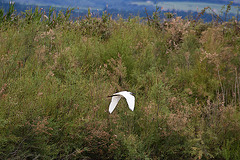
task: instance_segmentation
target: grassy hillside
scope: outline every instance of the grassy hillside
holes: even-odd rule
[[[168,15],[165,21],[160,20],[157,13],[144,19],[136,17],[125,20],[120,17],[114,21],[107,13],[100,17],[91,17],[90,11],[85,19],[74,22],[69,20],[70,11],[56,15],[53,9],[49,16],[37,9],[33,12],[27,11],[22,18],[15,15],[12,7],[5,16],[0,14],[0,137],[0,159],[240,159],[240,66],[240,32],[239,23],[234,20],[223,23],[203,23],[199,20],[186,20]],[[134,112],[129,110],[125,101],[122,99],[112,114],[107,113],[110,100],[107,96],[122,90],[128,90],[136,94],[136,104]]]

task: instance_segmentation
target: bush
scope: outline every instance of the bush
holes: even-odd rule
[[[4,159],[239,159],[240,130],[239,107],[240,102],[239,51],[239,24],[234,21],[223,23],[210,23],[206,24],[200,21],[184,20],[177,16],[169,16],[166,21],[160,19],[157,11],[145,21],[139,17],[134,17],[127,20],[114,20],[105,11],[102,18],[92,16],[90,10],[86,17],[74,22],[69,20],[71,10],[57,14],[52,7],[48,15],[37,8],[34,12],[30,10],[25,12],[22,17],[15,15],[12,9],[5,15],[0,11],[1,24],[0,35],[0,105],[0,157]],[[112,114],[107,113],[110,100],[107,96],[122,90],[128,90],[136,93],[136,104],[134,112],[129,110],[125,101],[121,100]]]

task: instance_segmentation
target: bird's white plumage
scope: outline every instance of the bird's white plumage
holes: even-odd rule
[[[112,96],[111,102],[109,106],[109,112],[112,113],[120,99],[122,98],[120,97],[124,97],[126,100],[130,109],[133,111],[134,109],[135,102],[135,98],[132,94],[131,92],[125,91],[120,91],[122,92],[114,93]]]
[[[121,98],[121,96],[113,96],[111,100],[111,102],[109,106],[109,112],[112,113],[116,106],[118,102]]]

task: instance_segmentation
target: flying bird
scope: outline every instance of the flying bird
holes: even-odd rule
[[[133,93],[126,91],[120,91],[122,92],[115,93],[112,95],[107,97],[112,97],[111,102],[109,106],[109,112],[112,113],[118,103],[122,96],[123,97],[125,98],[130,109],[131,110],[133,111],[134,110],[135,100],[135,96],[134,98]]]

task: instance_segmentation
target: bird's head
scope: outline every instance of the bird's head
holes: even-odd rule
[[[130,92],[131,95],[137,95],[134,93]]]

